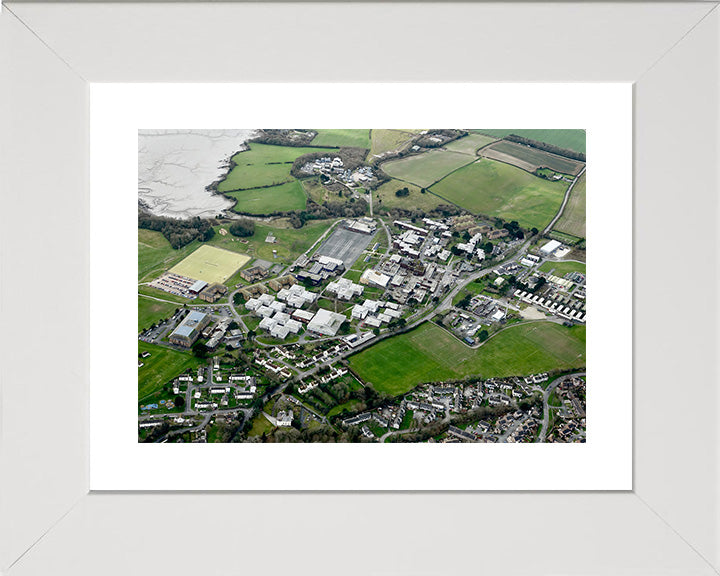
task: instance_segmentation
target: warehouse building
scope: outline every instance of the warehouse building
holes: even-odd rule
[[[556,240],[551,240],[540,248],[540,253],[544,256],[549,256],[559,248],[561,247],[561,243]]]

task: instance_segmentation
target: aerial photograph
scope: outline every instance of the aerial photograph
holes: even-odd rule
[[[586,441],[586,132],[582,129],[452,129],[299,129],[139,130],[138,135],[138,443],[582,443]]]

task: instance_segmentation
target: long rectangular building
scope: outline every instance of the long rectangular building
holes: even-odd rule
[[[210,318],[207,314],[193,310],[188,314],[172,333],[169,338],[170,343],[189,348],[198,338],[202,331],[210,323]]]

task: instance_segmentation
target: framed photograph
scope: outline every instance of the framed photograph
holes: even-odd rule
[[[91,231],[91,331],[103,343],[123,334],[112,347],[91,347],[91,487],[95,489],[603,489],[631,489],[631,301],[615,279],[622,275],[631,283],[631,179],[631,85],[487,85],[412,84],[294,85],[94,86],[91,92],[91,220],[100,222],[109,210],[116,217]],[[219,129],[220,124],[286,126],[295,110],[304,111],[295,126],[315,126],[329,118],[404,126],[423,113],[429,126],[455,126],[464,117],[474,125],[529,126],[524,129],[283,129]],[[195,475],[185,472],[204,444],[214,444]],[[591,390],[585,406],[586,372],[609,384]],[[585,232],[585,162],[598,177],[589,186]],[[136,177],[139,198],[117,199]],[[119,365],[113,358],[135,342],[129,362]],[[432,108],[431,104],[452,93],[453,108]],[[296,106],[280,115],[275,93]],[[388,107],[357,111],[382,95]],[[304,474],[284,477],[279,470],[304,465]],[[591,361],[614,349],[613,365]],[[599,283],[586,283],[586,252],[592,278],[595,269]],[[431,458],[443,474],[422,473]],[[138,391],[122,385],[137,371]],[[598,318],[590,327],[586,353],[586,314]],[[529,466],[541,473],[526,477],[517,471]],[[258,470],[250,477],[239,472],[248,465]],[[592,424],[586,434],[586,407]],[[584,128],[543,129],[546,125]]]
[[[2,315],[8,356],[2,363],[3,472],[0,571],[7,574],[188,573],[208,569],[199,556],[175,553],[179,526],[191,527],[198,550],[252,545],[245,568],[266,570],[276,519],[292,520],[328,551],[321,566],[300,537],[282,545],[296,573],[440,574],[468,569],[467,561],[437,549],[418,554],[418,541],[432,534],[455,547],[485,543],[484,569],[501,574],[715,574],[718,569],[718,455],[714,252],[717,242],[718,15],[713,3],[610,4],[34,4],[5,4],[0,15],[3,91],[2,171],[3,189]],[[399,528],[348,568],[347,557],[381,521]],[[211,570],[224,574],[238,562],[220,559]],[[689,271],[702,271],[690,292]]]

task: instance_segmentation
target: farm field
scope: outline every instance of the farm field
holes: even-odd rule
[[[139,295],[138,298],[138,331],[140,332],[148,328],[159,321],[169,317],[181,306],[181,304],[164,302],[159,301]]]
[[[210,245],[204,244],[172,268],[170,272],[191,278],[202,280],[211,283],[218,282],[222,283],[250,260],[248,255],[221,249]]]
[[[516,220],[523,227],[541,229],[548,224],[558,211],[563,199],[567,184],[562,182],[551,182],[537,177],[513,166],[487,159],[481,159],[454,172],[430,188],[431,192],[473,213],[500,217],[508,221]]]
[[[350,366],[367,382],[371,382],[376,390],[395,395],[403,394],[423,382],[460,378],[470,375],[480,375],[485,378],[521,375],[558,369],[578,368],[585,365],[585,326],[566,327],[548,322],[535,322],[517,325],[502,330],[477,349],[470,349],[439,326],[428,322],[409,332],[386,339],[350,358]]]
[[[586,238],[586,173],[583,173],[574,186],[564,210],[563,213],[554,226],[554,230],[582,238]]]
[[[455,170],[472,162],[475,157],[465,154],[440,150],[434,150],[424,153],[384,163],[381,167],[384,172],[393,178],[414,184],[421,187],[427,187],[440,180]]]
[[[579,272],[586,275],[586,264],[581,262],[569,261],[562,261],[556,262],[546,261],[540,266],[539,270],[543,272],[549,272],[553,270],[552,274],[562,278],[567,274],[573,272]]]
[[[448,204],[445,200],[427,191],[423,194],[420,187],[412,184],[393,179],[384,183],[373,192],[374,196],[374,207],[376,211],[384,209],[401,208],[409,210],[416,208],[427,212],[442,204]],[[402,197],[396,196],[395,191],[406,187],[409,189],[409,195]]]
[[[152,355],[142,359],[144,366],[138,369],[138,400],[141,401],[145,398],[155,393],[174,378],[190,369],[194,370],[205,361],[198,359],[188,352],[182,352],[143,342],[139,342],[138,349],[140,353],[147,351]]]
[[[251,143],[248,150],[239,152],[232,157],[232,161],[236,164],[218,186],[218,191],[222,193],[231,191],[244,190],[280,184],[294,180],[290,173],[294,160],[300,156],[308,153],[322,151],[322,148],[277,146],[255,143]]]
[[[586,153],[586,134],[584,130],[580,129],[478,129],[472,131],[500,138],[512,134],[568,149],[578,152]]]
[[[256,215],[265,215],[280,212],[305,209],[307,199],[302,185],[299,181],[295,180],[290,182],[266,188],[259,188],[230,192],[224,195],[238,200],[232,210],[235,212]]]
[[[389,152],[395,151],[400,149],[412,139],[420,130],[379,129],[371,129],[371,144],[368,159],[372,159],[374,156]]]
[[[325,147],[354,147],[368,149],[370,148],[370,130],[366,129],[317,129],[318,134],[311,142],[312,146]]]
[[[477,151],[498,139],[494,137],[475,133],[456,140],[445,146],[447,150],[473,155],[476,155]]]
[[[582,170],[583,164],[569,159],[527,146],[507,141],[500,141],[483,149],[481,155],[493,159],[505,162],[516,166],[530,172],[545,167],[557,172],[575,176]]]

